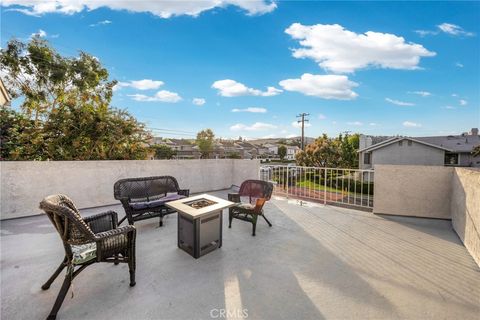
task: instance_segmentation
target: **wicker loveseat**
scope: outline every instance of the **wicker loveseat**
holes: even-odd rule
[[[121,202],[125,211],[126,215],[119,223],[121,223],[128,218],[129,225],[133,225],[135,221],[159,217],[161,227],[163,224],[163,217],[168,214],[176,212],[165,206],[166,202],[177,200],[189,196],[189,189],[180,189],[177,180],[171,176],[155,176],[153,177],[148,177],[121,179],[114,184],[114,197]]]
[[[117,225],[118,218],[116,212],[110,211],[83,218],[71,200],[66,195],[52,195],[43,199],[40,204],[40,208],[44,210],[58,232],[63,242],[65,257],[55,272],[42,287],[43,290],[48,290],[53,282],[66,267],[67,269],[66,276],[48,319],[55,319],[74,278],[89,265],[97,262],[128,263],[130,275],[130,286],[135,286],[135,247],[136,231],[135,227],[130,225],[121,227]]]

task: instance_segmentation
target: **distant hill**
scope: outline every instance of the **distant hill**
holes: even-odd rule
[[[258,145],[269,143],[272,144],[277,144],[281,142],[285,142],[286,144],[299,145],[301,144],[301,138],[299,135],[298,137],[284,138],[271,138],[259,139],[249,140],[247,141],[253,144]],[[315,138],[309,137],[305,137],[305,143],[306,145],[311,143],[315,141]]]

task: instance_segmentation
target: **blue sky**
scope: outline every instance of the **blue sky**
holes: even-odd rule
[[[150,128],[176,130],[174,135],[188,138],[200,129],[210,127],[220,137],[286,137],[300,134],[300,129],[294,125],[298,113],[309,112],[310,125],[306,130],[307,136],[317,136],[325,132],[332,135],[347,131],[378,135],[399,135],[417,136],[459,133],[480,125],[480,4],[476,2],[345,2],[279,1],[274,3],[261,1],[141,2],[141,8],[138,2],[70,0],[44,1],[4,0],[1,15],[1,47],[12,37],[27,39],[32,33],[39,33],[63,54],[74,57],[80,49],[96,56],[110,71],[111,78],[119,81],[112,103],[116,107],[127,109]],[[168,136],[167,131],[156,131],[157,135]]]

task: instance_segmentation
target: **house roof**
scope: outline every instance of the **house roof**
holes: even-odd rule
[[[171,143],[177,145],[190,145],[194,144],[189,140],[185,139],[180,139],[168,138],[167,140]]]
[[[373,144],[365,148],[361,149],[360,148],[357,152],[369,151],[370,149],[383,146],[384,145],[388,144],[393,141],[398,141],[398,138],[400,137],[392,137],[388,139],[375,144]]]
[[[420,144],[439,149],[451,152],[453,150],[443,146],[441,146],[421,140],[417,138],[403,137],[395,137],[390,139],[389,139],[382,142],[357,151],[358,152],[371,151],[382,148],[397,142],[405,140],[409,140]]]
[[[468,135],[464,134],[466,135],[444,136],[424,137],[420,137],[416,138],[417,140],[436,145],[449,149],[454,152],[471,152],[474,147],[480,144],[480,136],[476,135]]]

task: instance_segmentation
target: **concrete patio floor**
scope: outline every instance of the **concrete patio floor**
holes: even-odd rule
[[[449,221],[379,216],[364,212],[340,208],[319,206],[303,207],[283,199],[273,199],[266,206],[266,214],[273,224],[271,229],[262,220],[257,227],[257,237],[251,237],[251,225],[239,220],[234,221],[232,229],[227,229],[228,219],[224,212],[223,247],[196,260],[176,247],[176,215],[169,215],[160,229],[157,218],[137,223],[137,285],[131,289],[128,284],[128,269],[126,265],[95,264],[89,267],[76,278],[73,285],[74,299],[68,295],[58,315],[58,319],[221,319],[222,310],[236,318],[248,315],[248,319],[477,319],[480,313],[480,270],[468,253],[453,230]],[[63,280],[60,276],[47,292],[39,289],[64,257],[60,239],[45,215],[1,222],[1,319],[43,319],[48,315]],[[123,209],[119,206],[81,211],[86,215],[114,208],[123,217]],[[211,193],[226,198],[227,191]]]

